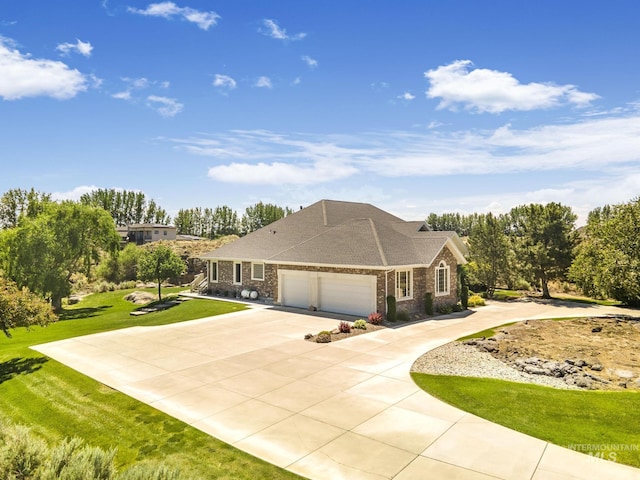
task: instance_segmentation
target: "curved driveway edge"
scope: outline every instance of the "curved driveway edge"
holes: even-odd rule
[[[32,348],[103,383],[148,404],[249,453],[301,475],[315,479],[519,479],[640,479],[640,470],[599,459],[544,442],[471,415],[439,401],[418,388],[408,374],[413,361],[426,351],[468,334],[508,322],[531,318],[629,314],[623,309],[568,303],[494,302],[466,316],[454,315],[394,329],[386,329],[328,344],[304,342],[303,335],[337,327],[338,320],[265,308],[159,327],[138,327],[64,340]]]

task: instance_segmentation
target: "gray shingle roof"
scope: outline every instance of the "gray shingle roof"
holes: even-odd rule
[[[425,231],[425,222],[406,222],[370,204],[323,200],[206,254],[201,258],[261,261],[273,263],[287,263],[343,266],[385,267],[409,265],[429,265],[446,244],[463,263],[464,247],[454,232],[439,232]]]

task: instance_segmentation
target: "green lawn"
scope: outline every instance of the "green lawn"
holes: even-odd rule
[[[589,297],[575,296],[564,294],[553,294],[553,298],[560,300],[575,302],[580,303],[597,305],[608,306],[621,306],[622,302],[615,300],[607,300],[591,298]]]
[[[640,468],[640,436],[637,429],[640,424],[640,394],[636,392],[603,392],[559,390],[547,387],[490,379],[412,373],[412,377],[418,386],[430,394],[458,408],[517,431],[569,448],[573,445],[604,446],[605,450],[593,450],[593,454],[600,454],[606,458]]]
[[[571,295],[560,293],[553,293],[551,298],[555,299],[580,303],[607,306],[621,306],[622,302],[615,300],[607,299],[605,300],[588,297]],[[492,298],[494,300],[500,300],[504,301],[509,300],[513,300],[525,296],[525,292],[505,289],[496,289]]]
[[[118,450],[117,461],[120,466],[127,466],[139,461],[154,460],[179,468],[185,479],[213,479],[300,478],[295,475],[242,452],[142,403],[107,387],[28,348],[29,346],[77,336],[139,325],[160,325],[195,319],[245,309],[243,305],[210,300],[190,300],[168,310],[137,317],[128,315],[136,306],[122,299],[129,290],[91,295],[75,306],[66,308],[61,316],[62,320],[45,328],[36,327],[28,331],[21,329],[14,331],[12,339],[0,338],[0,419],[30,427],[34,433],[51,442],[74,436],[82,437],[87,444],[104,448],[116,446]],[[164,289],[162,294],[174,292],[181,289]]]
[[[495,289],[492,299],[497,300],[511,300],[523,297],[524,295],[522,291],[511,290],[505,289]]]

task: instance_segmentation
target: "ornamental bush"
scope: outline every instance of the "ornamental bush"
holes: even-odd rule
[[[387,303],[387,318],[389,321],[394,322],[397,320],[396,299],[393,295],[389,295],[386,299]]]
[[[425,295],[424,308],[425,306],[425,313],[431,317],[434,313],[433,295],[431,292],[427,292]]]
[[[465,310],[468,308],[469,298],[469,290],[468,286],[464,285],[463,284],[461,291],[461,301],[462,309]]]
[[[164,465],[150,462],[135,465],[123,471],[119,472],[115,464],[116,449],[103,450],[100,448],[88,446],[79,438],[66,439],[57,445],[49,446],[42,440],[30,433],[27,427],[0,424],[0,479],[43,479],[120,480],[179,480],[179,472]]]
[[[351,327],[350,323],[345,321],[341,321],[338,328],[340,333],[350,333],[351,331]]]
[[[366,321],[363,319],[358,319],[360,320],[356,320],[352,326],[352,328],[366,330]]]
[[[368,322],[373,325],[379,325],[383,322],[383,318],[381,313],[376,312],[372,312],[368,317]]]
[[[316,343],[330,343],[331,341],[331,333],[328,331],[320,331],[316,337]]]
[[[475,294],[471,296],[470,296],[468,300],[468,307],[484,306],[486,305],[485,300],[479,295]]]

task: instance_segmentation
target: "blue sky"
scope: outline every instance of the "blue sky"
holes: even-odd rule
[[[406,219],[423,219],[431,212],[504,212],[521,203],[557,201],[571,206],[583,222],[593,207],[630,200],[640,194],[640,34],[638,1],[542,0],[536,2],[427,0],[313,2],[285,0],[271,2],[242,0],[154,2],[131,0],[5,0],[0,3],[0,190],[34,187],[60,198],[75,198],[94,187],[140,190],[173,214],[182,208],[228,205],[240,211],[259,200],[297,208],[324,198],[370,202]]]

